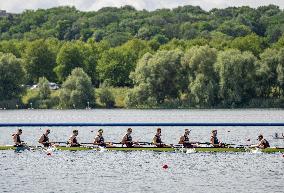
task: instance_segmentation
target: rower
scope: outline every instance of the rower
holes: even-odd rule
[[[50,129],[46,129],[45,133],[42,135],[38,141],[40,143],[45,147],[50,147],[51,146],[51,142],[50,144],[48,136],[50,133]]]
[[[167,147],[167,145],[162,142],[161,137],[161,128],[157,128],[157,131],[153,139],[152,143],[158,147]]]
[[[218,138],[217,137],[217,130],[213,130],[211,131],[210,144],[214,146],[212,147],[224,147],[225,145],[223,143],[219,142]]]
[[[137,142],[133,142],[132,139],[131,132],[132,134],[132,128],[128,128],[127,131],[127,132],[124,136],[121,142],[124,146],[125,143],[126,147],[134,147],[134,144],[137,144]]]
[[[269,142],[265,139],[264,138],[262,134],[261,133],[258,137],[258,139],[259,143],[255,145],[251,145],[251,147],[255,147],[263,149],[270,147],[270,146]]]
[[[106,143],[104,141],[103,133],[103,129],[99,129],[97,135],[94,140],[93,144],[96,145],[100,146],[101,147],[106,147]]]
[[[21,141],[20,136],[22,133],[22,129],[18,129],[16,133],[12,135],[14,144],[16,144],[13,146],[18,147],[22,147],[26,144],[22,143],[25,141]]]
[[[189,141],[189,137],[188,136],[190,132],[190,130],[189,129],[185,129],[185,131],[184,135],[180,137],[179,144],[183,144],[183,147],[188,148],[193,148],[193,146]]]
[[[71,136],[70,137],[68,141],[68,142],[71,148],[72,147],[77,147],[81,145],[79,144],[76,137],[78,136],[78,130],[73,130],[73,135]]]

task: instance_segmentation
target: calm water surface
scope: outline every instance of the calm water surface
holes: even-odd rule
[[[93,151],[71,152],[53,152],[51,156],[41,151],[17,153],[10,151],[0,151],[0,192],[29,192],[33,193],[44,192],[150,192],[222,192],[284,192],[284,158],[282,154],[223,153],[196,153],[190,154],[178,153],[132,152],[97,152]],[[44,110],[24,110],[22,111],[0,111],[0,122],[142,122],[284,122],[284,110],[149,110],[80,110],[66,111]],[[221,140],[229,143],[248,144],[256,142],[256,136],[260,133],[264,134],[272,146],[279,146],[284,147],[284,140],[273,140],[272,136],[274,132],[284,133],[284,127],[218,127],[218,135]],[[151,141],[156,128],[152,127],[134,127],[133,139],[143,141]],[[176,143],[185,128],[164,127],[162,139],[169,143]],[[23,140],[30,144],[37,145],[37,140],[45,128],[23,128]],[[107,141],[120,141],[125,132],[126,128],[122,127],[109,127],[104,129],[104,134]],[[195,141],[208,141],[211,128],[203,127],[193,127],[190,138]],[[68,127],[52,128],[51,140],[66,141],[74,128]],[[98,128],[94,127],[79,127],[79,140],[83,142],[91,142]],[[0,128],[0,144],[11,144],[11,134],[17,128]],[[165,163],[170,167],[166,170],[162,168]]]

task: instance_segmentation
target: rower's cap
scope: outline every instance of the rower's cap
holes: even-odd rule
[[[192,130],[188,129],[185,129],[185,132],[190,132]]]
[[[257,138],[263,138],[263,135],[261,134],[257,136],[259,137]]]
[[[22,132],[22,129],[18,129],[18,132]]]
[[[98,132],[103,132],[103,129],[99,129]]]
[[[78,130],[73,130],[73,133],[78,133]]]

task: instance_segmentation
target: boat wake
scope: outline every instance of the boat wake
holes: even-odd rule
[[[186,154],[189,154],[196,153],[196,152],[195,148],[189,148],[187,149],[186,150]]]

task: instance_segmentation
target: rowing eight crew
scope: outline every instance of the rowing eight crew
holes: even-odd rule
[[[131,134],[132,134],[132,128],[128,128],[126,133],[123,137],[121,143],[127,147],[140,147],[139,142],[137,142],[133,141]],[[184,135],[180,136],[179,144],[181,144],[186,148],[193,148],[198,146],[198,142],[190,142],[189,139],[189,135],[190,131],[189,129],[185,129]],[[103,135],[103,130],[99,128],[97,135],[94,139],[93,144],[96,145],[103,147],[109,147],[113,146],[112,142],[105,142]],[[157,147],[171,147],[162,141],[161,136],[162,131],[161,128],[158,128],[156,133],[154,137],[153,138],[152,144],[156,146]],[[49,139],[48,135],[50,134],[50,129],[46,129],[45,133],[43,134],[42,135],[38,141],[40,143],[45,147],[49,147],[57,142],[50,142]],[[217,135],[217,130],[212,130],[210,140],[210,144],[214,147],[225,147],[225,144],[219,141]],[[26,145],[20,138],[20,136],[22,133],[22,129],[18,129],[16,133],[12,135],[14,143],[14,145],[18,147],[22,147]],[[81,146],[77,139],[78,134],[78,130],[73,130],[73,133],[68,140],[68,144],[72,147],[76,147]],[[264,148],[271,147],[266,139],[264,139],[263,135],[259,135],[258,138],[259,143],[251,146],[252,147]]]

